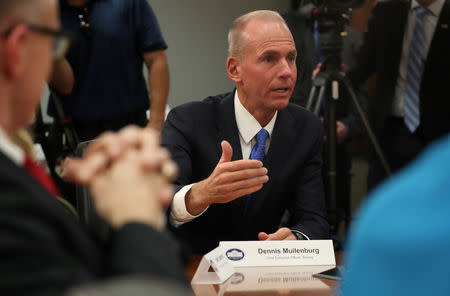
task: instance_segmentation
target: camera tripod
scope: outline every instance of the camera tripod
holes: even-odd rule
[[[336,168],[336,145],[337,141],[336,126],[336,102],[340,99],[339,94],[339,88],[341,84],[349,95],[359,117],[364,125],[372,145],[387,174],[391,176],[391,171],[389,165],[373,132],[353,89],[349,80],[344,73],[339,71],[335,68],[328,66],[313,79],[313,85],[310,92],[307,103],[306,108],[318,116],[323,103],[325,103],[325,112],[327,127],[327,136],[326,140],[328,152],[328,166],[327,170],[329,201],[328,207],[329,211],[329,220],[331,229],[331,233],[336,233],[338,229],[339,223],[342,219],[342,211],[338,208],[336,192],[336,177],[337,173]],[[331,89],[331,95],[326,96],[327,91]],[[326,98],[326,102],[324,102],[324,98]]]

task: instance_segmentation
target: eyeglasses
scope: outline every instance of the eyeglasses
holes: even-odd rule
[[[47,27],[31,24],[25,24],[29,29],[38,33],[49,35],[53,37],[52,57],[54,60],[58,60],[64,57],[70,45],[73,38],[71,34],[63,30],[55,30]],[[7,37],[14,29],[17,25],[5,31],[2,35],[2,37]]]
[[[73,38],[70,33],[63,30],[56,30],[45,27],[35,25],[31,24],[27,24],[28,28],[36,32],[53,36],[54,40],[53,42],[52,55],[54,60],[60,59],[64,57],[70,45]]]

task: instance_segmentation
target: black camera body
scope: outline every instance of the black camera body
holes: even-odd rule
[[[364,0],[312,0],[312,4],[313,2],[316,7],[326,7],[329,9],[344,9],[361,7],[364,3]]]
[[[327,68],[334,70],[339,68],[341,64],[341,55],[343,44],[343,39],[345,36],[345,25],[350,22],[351,12],[353,8],[361,7],[364,3],[364,0],[311,0],[312,14],[313,18],[317,19],[318,23],[319,41],[319,47],[324,58],[325,58],[324,62]]]

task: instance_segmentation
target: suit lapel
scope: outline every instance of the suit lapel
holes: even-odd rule
[[[449,44],[450,32],[450,1],[446,0],[444,4],[438,20],[434,34],[431,42],[430,47],[426,61],[424,71],[427,71],[429,65],[435,62],[434,58],[442,58],[441,54],[445,55],[448,54],[448,49],[445,45]]]
[[[391,58],[392,64],[388,59],[388,64],[392,66],[391,71],[388,71],[393,74],[389,80],[394,82],[398,76],[399,71],[400,59],[402,55],[404,34],[406,29],[408,17],[408,11],[410,6],[410,2],[403,2],[399,1],[396,3],[394,2],[395,6],[388,10],[392,14],[385,19],[393,20],[389,26],[390,30],[392,30],[392,38],[385,40],[386,44],[391,50],[384,51],[394,55],[392,59]]]
[[[239,136],[239,132],[237,126],[235,115],[234,106],[234,91],[225,96],[220,103],[218,112],[219,116],[218,125],[218,132],[217,151],[220,159],[222,152],[220,144],[222,140],[226,140],[229,142],[233,149],[232,161],[242,159],[242,154]]]
[[[0,177],[4,176],[8,176],[7,180],[14,180],[14,186],[20,186],[21,192],[16,192],[15,201],[19,211],[28,211],[30,215],[34,214],[40,217],[47,219],[57,226],[51,231],[55,230],[53,234],[57,236],[61,239],[65,239],[65,243],[71,246],[68,251],[74,253],[78,260],[87,266],[91,266],[92,270],[97,270],[100,265],[99,261],[102,257],[97,246],[85,233],[80,227],[79,222],[73,217],[69,216],[66,209],[63,204],[48,193],[46,189],[27,173],[27,171],[13,163],[7,156],[0,152]],[[41,227],[37,223],[35,231],[42,231]],[[0,183],[4,181],[2,177]]]

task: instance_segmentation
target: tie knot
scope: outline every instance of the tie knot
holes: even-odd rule
[[[269,133],[268,132],[268,131],[263,128],[256,134],[256,142],[259,143],[265,143],[267,137]]]
[[[428,11],[428,9],[422,6],[419,5],[414,8],[414,9],[417,17],[422,18]]]

